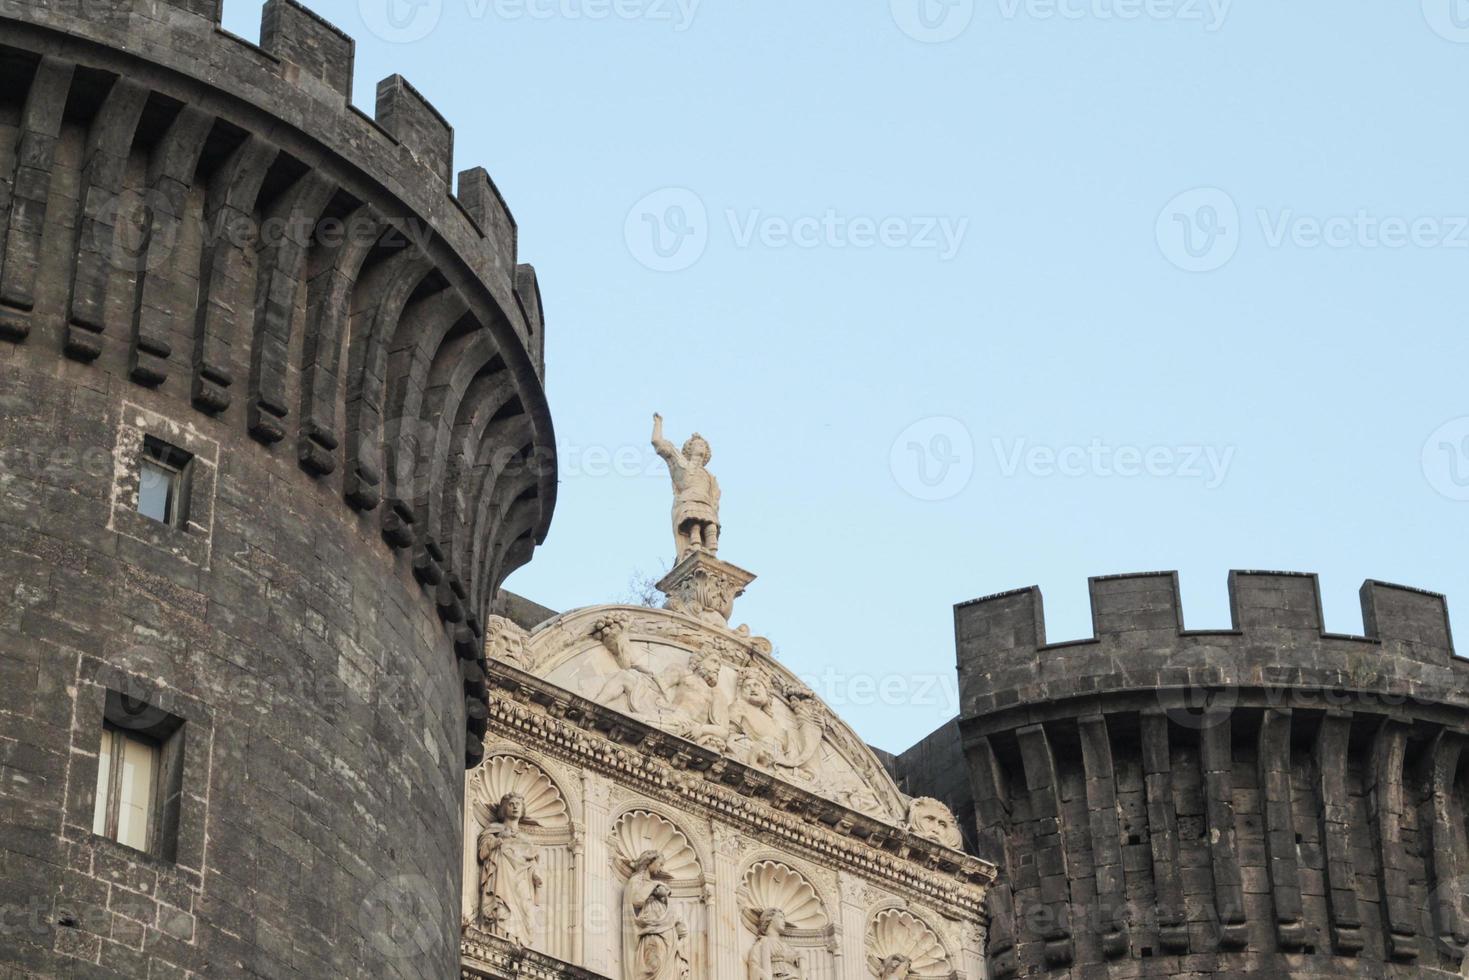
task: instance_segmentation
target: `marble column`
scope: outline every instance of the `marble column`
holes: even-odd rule
[[[838,882],[841,904],[838,921],[840,931],[837,949],[837,976],[843,980],[871,980],[866,960],[867,890],[862,880],[849,872],[838,871]]]
[[[584,961],[581,965],[605,977],[613,977],[613,951],[621,941],[620,916],[618,906],[618,883],[612,867],[609,843],[611,831],[610,814],[610,781],[595,773],[583,772],[584,797],[586,804],[585,837],[582,865],[583,888],[581,941]]]
[[[712,980],[744,980],[743,960],[744,950],[739,949],[740,937],[738,892],[741,856],[744,842],[739,832],[716,823],[712,825],[714,843],[713,902],[709,912],[714,952],[712,966]]]

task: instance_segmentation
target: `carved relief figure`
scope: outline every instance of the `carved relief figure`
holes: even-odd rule
[[[624,948],[626,980],[689,980],[690,966],[685,950],[687,927],[671,909],[670,876],[663,870],[663,858],[659,851],[647,850],[637,858],[624,893],[624,934],[629,937],[630,947]]]
[[[774,709],[775,700],[769,680],[759,671],[748,668],[739,675],[737,699],[729,710],[730,752],[744,762],[804,780],[814,778],[811,765],[818,755],[822,740],[821,705],[812,698],[796,698],[790,707],[795,717],[794,727],[778,718]]]
[[[712,555],[717,555],[721,528],[718,515],[721,493],[717,479],[706,468],[713,455],[708,442],[695,432],[680,451],[664,438],[662,415],[655,415],[652,441],[655,449],[668,465],[674,488],[673,527],[677,545],[677,558],[682,561],[692,550],[701,549]]]
[[[478,856],[480,864],[481,919],[485,927],[493,934],[523,945],[530,945],[537,938],[544,883],[541,873],[539,847],[524,838],[520,828],[525,821],[525,800],[519,793],[507,793],[496,808],[496,820],[481,833],[478,842]]]
[[[669,727],[676,734],[712,749],[722,751],[729,734],[728,706],[718,690],[721,677],[721,657],[717,649],[711,645],[691,656],[688,669],[678,673],[674,680],[666,685],[670,691],[667,707],[673,717]]]
[[[593,626],[593,634],[612,655],[619,669],[609,676],[593,699],[599,703],[642,718],[656,717],[659,704],[669,696],[664,682],[644,652],[636,648],[629,635],[630,621],[625,614],[612,613],[597,620]]]
[[[747,956],[747,980],[804,980],[804,955],[784,941],[785,917],[780,908],[768,908],[761,912],[758,920],[757,933],[758,937]]]

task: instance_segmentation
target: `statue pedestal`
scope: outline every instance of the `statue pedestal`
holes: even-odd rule
[[[680,560],[670,573],[657,583],[656,588],[668,597],[665,608],[701,619],[719,626],[727,626],[736,600],[755,579],[756,575],[720,559],[702,550],[696,549]]]

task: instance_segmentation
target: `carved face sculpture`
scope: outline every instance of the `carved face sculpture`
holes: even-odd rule
[[[764,708],[771,702],[771,696],[768,686],[763,678],[754,672],[747,672],[740,677],[740,694],[746,702],[758,708]]]
[[[692,673],[704,682],[708,687],[713,688],[718,686],[720,678],[719,660],[712,654],[703,656],[697,656],[692,660],[690,665]]]
[[[487,625],[485,652],[489,659],[502,661],[518,666],[524,666],[528,661],[525,635],[513,623],[501,617],[491,617]]]
[[[511,793],[503,797],[499,805],[498,812],[499,819],[503,822],[522,819],[525,815],[525,803],[523,797],[515,793]]]
[[[963,848],[962,835],[956,820],[950,810],[940,801],[928,798],[914,799],[910,806],[909,825],[912,831],[917,835],[952,848]]]
[[[911,959],[901,954],[893,954],[882,961],[879,970],[879,980],[906,980],[911,970]]]
[[[682,453],[687,460],[697,466],[703,467],[708,465],[712,458],[712,451],[707,441],[703,437],[696,433],[684,445]]]
[[[763,911],[759,921],[759,935],[764,936],[778,936],[782,934],[786,926],[785,912],[778,908],[771,908]]]

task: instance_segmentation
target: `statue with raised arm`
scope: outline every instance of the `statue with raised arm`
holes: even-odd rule
[[[681,451],[664,438],[662,415],[654,415],[653,445],[658,454],[667,463],[674,488],[673,527],[677,544],[677,559],[681,560],[694,550],[701,549],[712,555],[717,555],[720,535],[719,508],[721,491],[717,480],[707,468],[713,454],[707,441],[696,433],[687,441]]]

